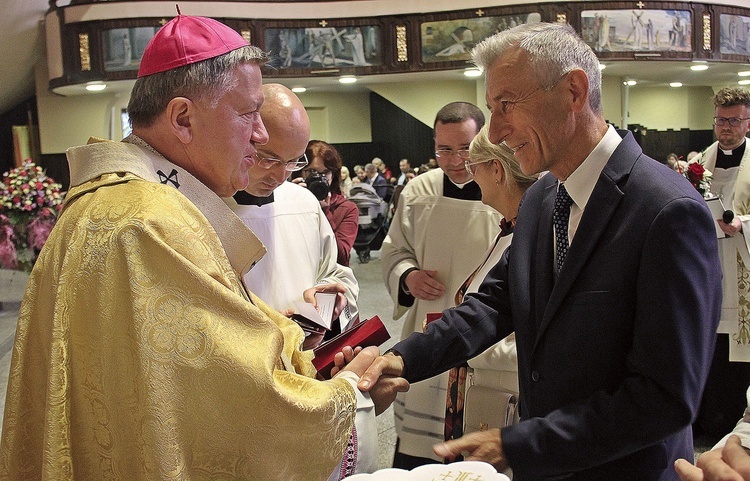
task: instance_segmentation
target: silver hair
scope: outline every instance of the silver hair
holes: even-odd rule
[[[595,53],[578,35],[573,28],[566,24],[535,23],[537,24],[523,24],[496,34],[480,42],[472,51],[472,57],[475,64],[486,71],[493,63],[511,49],[518,48],[528,53],[530,60],[530,66],[536,80],[542,88],[552,88],[566,74],[575,69],[582,69],[588,77],[589,85],[589,105],[595,113],[602,115],[601,84],[601,73],[598,59]]]
[[[517,160],[514,156],[512,150],[504,144],[495,144],[490,141],[488,134],[489,125],[485,125],[471,142],[469,149],[471,160],[474,162],[489,162],[495,160],[500,162],[506,175],[504,183],[507,187],[512,183],[517,185],[525,191],[529,187],[537,180],[538,174],[528,175],[523,173]]]
[[[255,46],[245,46],[216,57],[174,69],[138,78],[133,88],[127,109],[132,127],[149,127],[163,111],[171,100],[176,97],[185,97],[194,101],[207,100],[213,107],[225,93],[236,85],[237,78],[233,75],[235,67],[248,63],[261,65],[267,62],[268,55]]]

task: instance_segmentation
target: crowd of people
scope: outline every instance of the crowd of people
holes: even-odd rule
[[[418,175],[425,173],[430,170],[437,168],[437,163],[435,159],[431,158],[416,168],[412,168],[410,161],[405,158],[401,159],[398,164],[400,170],[394,175],[384,162],[380,158],[376,157],[369,163],[364,165],[358,164],[352,167],[353,174],[350,174],[349,170],[346,166],[342,171],[342,183],[349,185],[359,183],[367,183],[372,184],[374,180],[378,180],[378,185],[403,186]],[[368,166],[372,166],[369,168],[370,176],[367,175],[368,170]],[[380,179],[385,180],[384,185]]]
[[[398,441],[393,466],[407,468],[462,459],[485,461],[517,480],[750,480],[749,406],[735,432],[693,464],[693,433],[726,336],[717,338],[717,329],[748,324],[747,246],[743,233],[750,228],[750,177],[743,171],[750,120],[750,96],[742,89],[723,89],[715,97],[717,141],[698,160],[714,173],[714,189],[734,215],[717,221],[696,188],[683,175],[645,155],[630,133],[618,131],[603,120],[599,63],[593,50],[567,24],[523,24],[484,39],[471,51],[474,62],[485,71],[489,120],[474,104],[454,101],[437,110],[434,122],[435,157],[416,170],[403,158],[395,176],[380,158],[355,168],[351,179],[335,146],[310,137],[310,122],[301,101],[285,86],[261,81],[266,55],[225,24],[208,18],[178,15],[158,31],[146,47],[128,107],[133,131],[123,142],[92,141],[68,151],[72,182],[59,219],[34,268],[19,315],[0,444],[0,479],[181,479],[336,480],[377,469],[378,446],[376,417],[394,402]],[[336,354],[331,379],[324,379],[312,363],[320,341],[358,323],[359,284],[348,266],[365,216],[353,200],[360,189],[394,206],[382,242],[383,279],[403,327],[398,344],[383,354],[375,347],[346,346]],[[750,378],[725,376],[711,396],[747,390]],[[325,333],[300,315],[308,304],[327,315]],[[731,241],[717,239],[716,223]]]

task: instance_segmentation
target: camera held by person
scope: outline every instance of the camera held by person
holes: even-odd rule
[[[319,200],[325,200],[328,196],[330,192],[330,186],[326,177],[315,170],[311,170],[304,181],[307,187],[315,196]]]

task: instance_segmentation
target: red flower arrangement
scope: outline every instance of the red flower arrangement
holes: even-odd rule
[[[682,161],[678,161],[677,166],[677,171],[687,178],[700,194],[705,198],[709,198],[713,196],[710,191],[710,187],[713,177],[711,172],[705,168],[701,162],[695,161],[686,162]]]
[[[0,185],[0,268],[30,271],[33,266],[37,256],[54,226],[63,201],[62,186],[46,175],[42,168],[27,159],[22,166],[4,173]]]

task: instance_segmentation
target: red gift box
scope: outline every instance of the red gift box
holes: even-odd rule
[[[375,316],[362,322],[321,344],[313,350],[315,354],[312,362],[322,377],[326,379],[330,378],[331,370],[334,366],[334,357],[336,353],[341,352],[344,347],[348,346],[353,348],[359,346],[363,347],[374,346],[378,346],[390,338],[389,333],[378,316]]]

